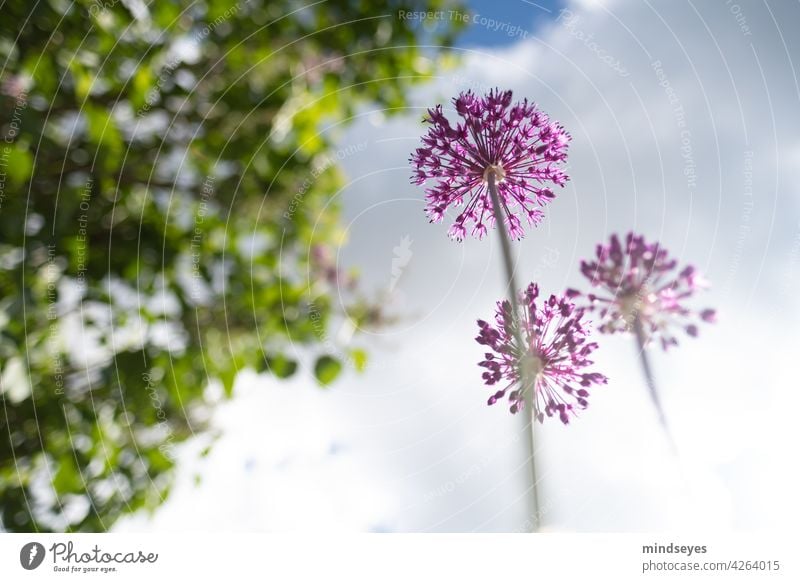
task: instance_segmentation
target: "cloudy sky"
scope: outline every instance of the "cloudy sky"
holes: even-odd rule
[[[800,4],[785,2],[579,2],[566,4],[521,1],[513,6],[477,2],[478,19],[459,48],[463,62],[412,94],[412,108],[397,118],[366,108],[336,140],[351,153],[342,161],[350,181],[340,193],[350,241],[337,258],[343,268],[359,266],[364,284],[375,292],[389,288],[388,305],[404,319],[386,331],[359,336],[372,355],[366,374],[351,373],[326,392],[301,375],[287,383],[246,374],[238,379],[236,399],[220,409],[216,422],[223,434],[208,458],[194,460],[201,443],[187,445],[174,496],[151,518],[136,516],[119,524],[117,530],[420,531],[512,531],[526,528],[530,484],[522,419],[485,404],[489,390],[481,384],[475,319],[489,317],[504,292],[501,257],[495,239],[454,243],[446,238],[446,225],[430,225],[424,218],[421,188],[409,185],[407,158],[420,139],[423,109],[449,100],[459,89],[511,88],[516,98],[529,97],[571,131],[569,182],[548,209],[546,221],[514,247],[520,281],[536,281],[547,293],[582,284],[578,264],[612,233],[635,230],[660,243],[682,262],[697,266],[713,284],[692,306],[718,308],[720,321],[669,353],[650,353],[680,455],[672,455],[645,390],[631,337],[605,337],[595,359],[610,384],[593,392],[589,408],[567,428],[553,422],[536,428],[543,528],[562,531],[632,531],[681,529],[748,530],[787,528],[798,516],[794,484],[799,383],[793,361],[799,346],[800,223],[797,59],[800,43],[789,24],[800,20]],[[399,252],[408,258],[399,275],[391,267]]]

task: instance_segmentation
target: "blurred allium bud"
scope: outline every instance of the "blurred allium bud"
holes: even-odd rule
[[[357,279],[353,275],[341,272],[337,264],[336,258],[331,247],[319,244],[313,244],[310,250],[310,262],[313,276],[317,279],[323,280],[328,284],[335,288],[339,289],[354,290],[357,284]]]

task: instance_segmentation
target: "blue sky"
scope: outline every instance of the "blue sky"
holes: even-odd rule
[[[534,34],[545,23],[556,18],[560,9],[564,6],[564,2],[557,0],[508,0],[504,1],[480,0],[472,0],[467,3],[470,10],[476,15],[500,22],[507,23],[511,26],[517,25],[529,34]],[[467,47],[496,47],[509,45],[518,41],[520,37],[496,32],[478,24],[470,24],[459,39],[457,45]]]

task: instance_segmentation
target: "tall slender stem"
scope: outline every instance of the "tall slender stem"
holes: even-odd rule
[[[677,450],[670,431],[663,408],[661,404],[652,369],[645,349],[646,341],[646,334],[639,316],[633,318],[633,329],[638,345],[638,354],[649,392],[655,407],[661,424],[665,432],[672,450],[676,452]]]
[[[519,289],[516,280],[509,236],[503,218],[503,214],[496,186],[496,177],[494,171],[489,171],[487,178],[489,192],[493,207],[496,225],[499,233],[507,283],[507,289],[512,308],[513,328],[516,341],[521,350],[525,349],[521,332],[521,322],[518,295]],[[527,391],[525,395],[525,404],[524,409],[529,448],[529,461],[531,477],[531,500],[532,504],[531,529],[532,533],[538,531],[540,521],[537,474],[535,460],[535,444],[533,406],[533,395]]]

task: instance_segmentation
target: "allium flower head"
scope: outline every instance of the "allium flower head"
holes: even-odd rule
[[[463,240],[470,224],[472,235],[480,239],[495,223],[496,218],[488,188],[489,175],[494,174],[501,205],[510,236],[517,240],[523,237],[522,216],[533,226],[543,219],[542,207],[556,196],[547,184],[563,186],[569,177],[558,167],[566,159],[569,134],[534,105],[526,100],[512,104],[512,91],[501,92],[496,89],[484,97],[477,97],[470,90],[453,99],[455,111],[462,120],[453,126],[443,113],[441,105],[429,110],[426,121],[432,125],[422,140],[423,145],[413,153],[410,160],[415,168],[412,181],[418,185],[434,179],[436,183],[426,189],[426,212],[431,222],[441,222],[448,208],[463,206],[448,233],[455,240]]]
[[[492,349],[478,365],[486,369],[482,376],[489,387],[505,381],[506,386],[491,396],[487,403],[491,406],[508,394],[511,412],[516,413],[524,407],[526,399],[532,400],[536,417],[541,423],[545,416],[557,415],[563,423],[568,424],[571,414],[586,407],[590,386],[608,383],[606,377],[602,374],[583,371],[593,362],[587,358],[597,347],[597,343],[587,342],[588,333],[583,310],[577,308],[568,297],[551,295],[547,300],[537,301],[539,289],[533,282],[520,295],[521,322],[518,328],[515,324],[510,303],[506,301],[498,302],[494,325],[482,320],[477,321],[480,331],[475,341]]]
[[[605,294],[588,294],[589,310],[598,312],[601,320],[598,330],[604,333],[611,333],[631,331],[635,320],[639,319],[646,334],[650,337],[658,335],[664,350],[678,343],[673,334],[674,327],[683,326],[686,332],[693,337],[698,334],[697,321],[714,322],[717,313],[712,309],[693,311],[685,305],[686,300],[692,297],[697,290],[708,287],[708,283],[693,266],[688,266],[677,272],[677,261],[668,256],[668,252],[656,243],[647,243],[642,236],[629,233],[622,243],[617,235],[612,235],[608,245],[598,245],[596,249],[596,260],[581,262],[581,273],[590,280],[592,286],[600,288]],[[575,297],[580,295],[580,291],[568,290],[568,296]]]

